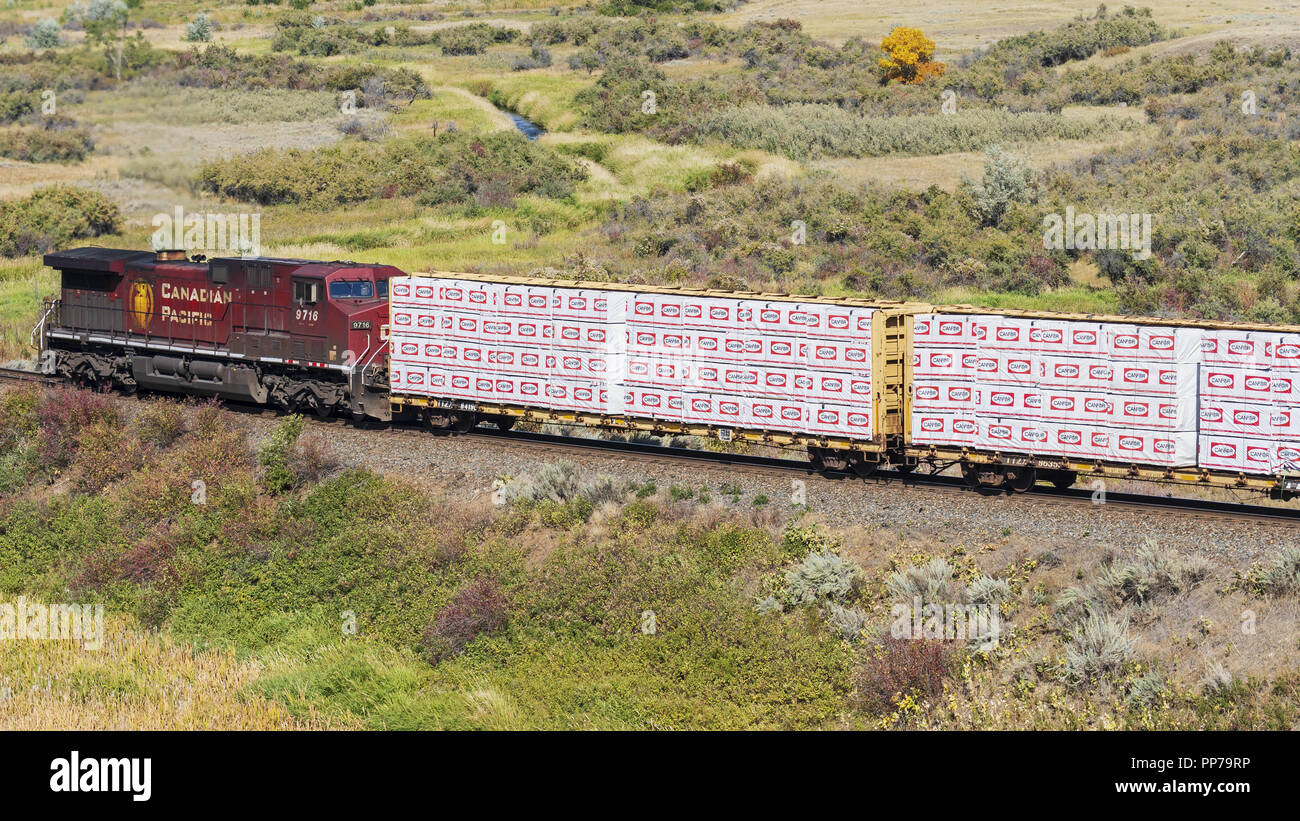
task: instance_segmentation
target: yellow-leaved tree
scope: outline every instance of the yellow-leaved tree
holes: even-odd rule
[[[883,73],[882,82],[887,83],[893,79],[909,84],[920,84],[928,78],[942,76],[947,65],[931,60],[935,45],[920,29],[899,26],[883,39],[880,48],[886,55],[878,60]]]

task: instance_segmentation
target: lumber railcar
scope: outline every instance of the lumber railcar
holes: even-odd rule
[[[933,465],[960,464],[969,483],[1024,489],[1038,479],[1068,485],[1081,475],[1257,489],[1288,496],[1296,490],[1300,466],[1300,328],[1121,316],[1074,315],[1017,311],[991,312],[967,306],[951,306],[913,315],[914,407],[909,421],[908,458]]]
[[[381,332],[387,321],[387,281],[402,272],[390,266],[258,257],[187,260],[182,252],[144,252],[88,247],[45,255],[44,264],[60,272],[60,296],[48,301],[36,331],[41,338],[43,370],[89,386],[111,386],[131,391],[141,388],[207,395],[329,415],[339,411],[386,419],[389,407],[383,379],[386,344]]]
[[[461,274],[423,274],[393,281],[391,295],[390,385],[395,412],[421,415],[436,427],[466,428],[485,415],[506,427],[519,418],[668,434],[687,433],[743,441],[807,447],[813,460],[824,467],[868,473],[902,452],[907,416],[908,314],[917,307],[899,303],[660,288],[603,283],[492,277]]]

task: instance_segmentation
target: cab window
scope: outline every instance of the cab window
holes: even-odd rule
[[[388,294],[388,279],[380,279],[375,283],[377,296],[381,298],[387,298]]]
[[[315,304],[319,302],[319,281],[313,280],[293,280],[293,296],[295,303],[302,305]]]
[[[331,299],[366,299],[374,297],[374,284],[368,280],[337,280],[329,283],[329,294]]]

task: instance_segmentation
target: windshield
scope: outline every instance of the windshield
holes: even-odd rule
[[[349,281],[345,280],[338,280],[330,283],[329,288],[330,297],[336,299],[359,298],[374,298],[374,284],[368,280]]]

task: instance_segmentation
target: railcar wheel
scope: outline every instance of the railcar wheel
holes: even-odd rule
[[[895,471],[902,474],[910,474],[916,469],[917,465],[914,464],[898,463],[892,466]]]
[[[504,416],[496,419],[495,423],[497,428],[503,432],[511,430],[515,425],[517,418],[512,416]]]
[[[857,453],[854,457],[851,462],[852,471],[860,478],[866,478],[872,476],[876,471],[879,466],[879,461],[870,460],[866,459],[865,454]]]
[[[971,463],[962,463],[961,468],[962,478],[967,487],[976,488],[981,484],[978,465]]]
[[[1004,473],[1004,484],[1016,493],[1023,493],[1032,488],[1036,480],[1036,472],[1034,467],[1030,466],[1007,467]]]
[[[1060,490],[1064,490],[1069,488],[1075,484],[1077,480],[1077,473],[1073,471],[1058,471],[1051,478],[1051,482],[1056,489]]]
[[[850,458],[842,451],[827,449],[821,450],[821,458],[823,469],[827,471],[840,472],[846,471],[850,466]]]
[[[818,448],[808,447],[808,458],[811,466],[814,470],[819,472],[825,469],[825,466],[821,450]]]
[[[477,423],[476,414],[470,413],[452,414],[450,426],[452,430],[458,433],[468,433]]]

